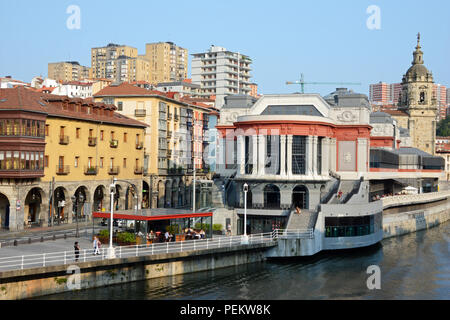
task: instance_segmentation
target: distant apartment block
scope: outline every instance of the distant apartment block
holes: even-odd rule
[[[438,120],[446,118],[448,105],[447,102],[447,90],[446,86],[439,84],[433,84],[433,96],[436,100],[437,105],[438,109]]]
[[[71,81],[72,82],[67,82],[59,85],[59,86],[55,88],[50,92],[54,95],[62,96],[66,96],[70,98],[79,98],[83,99],[92,98],[93,94],[92,89],[92,83],[87,82]]]
[[[140,55],[140,57],[146,59],[150,64],[150,71],[151,77],[148,81],[155,85],[162,82],[173,82],[182,81],[188,77],[188,50],[178,46],[171,42],[160,42],[156,43],[152,43],[146,44],[146,51],[145,55]]]
[[[256,83],[252,83],[251,85],[250,83],[250,88],[251,90],[249,95],[253,97],[258,98],[258,85]]]
[[[73,61],[68,61],[64,62],[48,63],[48,78],[63,82],[74,81],[79,81],[90,77],[91,68],[89,67],[80,65],[79,62]]]
[[[195,97],[199,97],[201,88],[200,85],[184,81],[180,81],[178,82],[168,82],[160,83],[156,85],[156,89],[163,92],[176,92],[180,93],[180,97],[187,96]]]
[[[224,103],[224,98],[228,95],[235,95],[239,94],[250,95],[251,89],[250,73],[252,61],[249,57],[242,54],[226,50],[225,48],[212,45],[208,52],[199,53],[193,54],[192,65],[192,83],[197,84],[201,86],[202,96],[207,97],[216,96],[216,107],[220,109]]]
[[[105,78],[114,80],[117,79],[117,61],[119,57],[138,58],[138,50],[135,48],[129,46],[113,44],[109,44],[105,47],[99,47],[91,49],[91,58],[92,78],[99,79]]]
[[[371,84],[369,90],[369,98],[370,102],[374,105],[384,106],[388,105],[397,106],[399,97],[402,89],[401,83],[388,84],[384,82],[380,82],[376,84]]]
[[[140,57],[137,57],[119,56],[116,61],[116,73],[115,80],[118,82],[150,81],[150,63],[146,60]]]

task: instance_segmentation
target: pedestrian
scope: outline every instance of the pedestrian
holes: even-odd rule
[[[297,206],[296,207],[296,214],[300,214],[301,213],[301,209]]]
[[[99,244],[100,242],[96,236],[94,236],[93,246],[94,250],[94,254],[93,252],[94,255],[100,254],[99,249]]]
[[[230,236],[231,236],[231,224],[228,224],[227,229],[227,235]]]
[[[78,262],[80,250],[80,247],[78,242],[75,242],[74,247],[75,258],[75,262]]]
[[[165,236],[165,242],[169,242],[169,238],[170,236],[168,231],[166,231]]]

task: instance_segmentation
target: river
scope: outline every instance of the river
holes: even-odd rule
[[[294,259],[269,261],[218,270],[118,285],[109,287],[72,292],[44,297],[38,299],[103,300],[119,299],[124,300],[295,300],[322,299],[403,299],[446,300],[450,299],[450,222],[431,229],[384,240],[375,246],[354,250],[323,252],[313,257]],[[372,265],[379,266],[381,273],[381,289],[369,290],[367,286],[367,280],[372,275],[367,273],[367,268]]]

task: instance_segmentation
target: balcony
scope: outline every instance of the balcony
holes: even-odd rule
[[[60,136],[59,139],[60,137],[59,142],[59,144],[64,145],[68,145],[69,143],[69,136]]]
[[[114,167],[110,167],[108,170],[108,174],[111,175],[118,175],[120,171],[120,169],[117,165],[117,167],[112,166]]]
[[[88,142],[88,146],[93,147],[95,147],[97,144],[97,138],[91,137],[87,138],[89,139]]]
[[[146,115],[146,110],[144,109],[136,109],[135,112],[135,116],[138,117],[145,117]]]
[[[56,174],[59,175],[68,175],[70,172],[70,166],[57,166],[56,169]]]
[[[86,166],[84,172],[85,175],[97,175],[98,173],[98,166]]]
[[[137,175],[142,175],[143,173],[143,167],[135,167],[134,169],[134,173]]]
[[[117,140],[110,140],[110,147],[113,148],[117,148],[118,146],[119,141]]]
[[[144,143],[143,142],[140,142],[136,143],[136,149],[138,150],[142,150],[144,145]]]

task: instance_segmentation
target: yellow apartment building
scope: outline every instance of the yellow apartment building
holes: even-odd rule
[[[59,62],[55,63],[48,63],[48,78],[63,82],[78,81],[90,78],[91,74],[91,67],[82,66],[77,62]]]
[[[3,157],[10,154],[19,160],[15,171],[1,170],[0,199],[1,204],[2,227],[12,231],[34,226],[43,226],[74,222],[75,210],[79,221],[88,221],[92,211],[110,211],[110,187],[113,178],[118,179],[114,201],[115,210],[142,208],[142,199],[148,196],[148,187],[144,187],[144,157],[143,140],[147,126],[143,123],[115,112],[116,106],[63,96],[47,95],[23,88],[2,90],[0,97],[4,96],[6,101],[3,112],[5,119],[11,118],[11,110],[17,110],[12,117],[19,118],[25,112],[37,120],[16,121],[18,125],[17,132],[24,136],[5,137]],[[35,129],[42,141],[37,144],[34,137],[28,137]],[[19,146],[8,146],[11,139],[16,139]]]
[[[138,87],[128,83],[123,83],[119,85],[111,85],[94,95],[94,101],[115,105],[119,113],[142,122],[148,125],[143,144],[145,152],[145,167],[149,178],[149,185],[152,192],[152,197],[149,201],[148,205],[153,208],[160,207],[182,207],[190,204],[190,192],[189,188],[192,181],[193,160],[200,164],[196,167],[201,170],[202,158],[203,135],[205,127],[198,119],[207,119],[208,109],[192,105],[178,100],[176,95],[171,96],[158,91],[153,91]]]
[[[138,50],[135,48],[129,46],[113,44],[109,44],[104,47],[91,48],[91,59],[92,77],[96,79],[103,78],[116,80],[117,76],[117,59],[122,56],[124,56],[132,58],[136,58],[138,55]]]
[[[188,72],[188,50],[178,46],[171,42],[161,42],[155,43],[146,44],[146,54],[141,56],[150,62],[150,69],[151,79],[148,81],[153,84],[157,84],[162,82],[181,81],[187,78]]]

